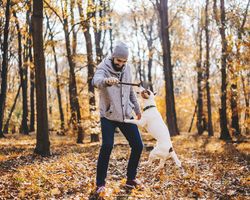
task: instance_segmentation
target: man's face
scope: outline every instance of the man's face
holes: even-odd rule
[[[114,63],[116,67],[121,69],[122,68],[123,68],[127,61],[127,59],[121,58],[114,58]]]

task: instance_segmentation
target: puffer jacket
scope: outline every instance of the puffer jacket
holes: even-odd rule
[[[119,84],[111,86],[107,85],[104,80],[105,78],[114,77],[118,78],[121,82],[131,82],[132,79],[129,65],[126,64],[123,68],[121,72],[115,71],[112,65],[112,57],[107,57],[99,64],[92,80],[92,84],[96,87],[100,89],[99,94],[99,98],[100,116],[106,118],[110,120],[122,122],[126,119],[132,118],[133,114],[133,109],[136,114],[140,114],[140,109],[134,92],[132,86],[128,85],[123,85]]]

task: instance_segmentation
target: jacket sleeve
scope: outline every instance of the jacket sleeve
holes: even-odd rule
[[[93,86],[98,88],[107,87],[108,85],[106,84],[104,79],[106,78],[105,74],[105,70],[100,66],[98,66],[92,80],[92,84]]]
[[[133,89],[133,87],[131,87],[130,92],[130,101],[133,103],[135,107],[134,106],[134,110],[136,114],[137,115],[141,113],[140,110],[140,108],[136,97],[135,93]]]

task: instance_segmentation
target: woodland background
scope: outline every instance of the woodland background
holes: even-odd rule
[[[176,1],[166,0],[127,1],[109,0],[39,0],[33,1],[0,0],[0,64],[0,90],[0,170],[3,175],[0,181],[1,186],[0,197],[17,197],[24,198],[30,195],[37,195],[41,198],[57,196],[65,199],[65,191],[71,187],[61,180],[59,174],[67,175],[77,182],[76,178],[90,177],[94,176],[95,161],[101,136],[99,127],[98,92],[90,83],[96,67],[103,58],[111,54],[116,41],[121,40],[126,42],[130,48],[129,64],[132,66],[133,82],[142,82],[144,86],[157,92],[157,106],[168,126],[178,153],[186,165],[190,176],[180,182],[174,170],[160,173],[149,185],[151,189],[130,195],[125,195],[126,198],[150,198],[159,195],[163,198],[165,189],[170,197],[239,198],[249,195],[249,123],[250,73],[249,69],[250,39],[249,1],[227,0],[210,0],[198,1],[180,0]],[[118,137],[115,158],[119,158],[115,165],[121,166],[125,158],[126,150],[122,137]],[[82,190],[77,186],[68,194],[67,199],[84,191],[82,198],[93,189],[94,183],[91,178],[86,186],[82,181]],[[111,183],[110,195],[116,195],[121,191]],[[147,146],[153,145],[152,140],[147,138],[147,133],[141,130]],[[38,177],[27,172],[42,167]],[[87,170],[84,158],[90,158],[91,170]],[[205,192],[207,186],[201,183],[202,177],[210,186],[210,192]],[[212,177],[219,181],[218,190],[214,189]],[[53,182],[48,172],[57,174]],[[207,177],[210,167],[215,166],[211,173],[211,177]],[[48,182],[55,186],[51,190],[46,187]],[[180,187],[182,192],[177,194],[174,186]],[[141,159],[145,160],[149,152],[145,151]],[[57,171],[55,167],[60,161],[61,165]],[[83,169],[85,174],[76,174]],[[226,173],[218,174],[224,168]],[[121,172],[116,176],[121,179]],[[209,161],[203,164],[204,158]],[[32,189],[27,190],[26,186]]]

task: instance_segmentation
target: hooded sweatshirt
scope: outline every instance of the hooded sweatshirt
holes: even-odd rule
[[[140,114],[140,109],[134,92],[132,86],[128,85],[117,84],[112,86],[107,85],[104,80],[105,78],[114,77],[118,79],[123,82],[131,82],[132,79],[129,65],[126,64],[121,71],[115,71],[112,65],[112,57],[107,57],[99,64],[92,80],[92,84],[96,87],[100,89],[99,94],[99,98],[100,116],[106,118],[110,120],[122,122],[126,119],[131,119],[133,116],[133,109],[136,114]]]

